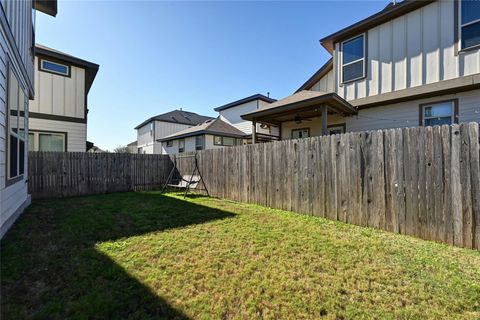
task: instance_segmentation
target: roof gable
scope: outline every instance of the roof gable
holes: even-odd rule
[[[143,122],[134,128],[137,129],[143,126],[152,121],[160,121],[165,122],[182,124],[186,125],[195,126],[203,123],[208,120],[214,119],[213,117],[205,116],[201,115],[191,112],[180,110],[174,110],[169,112],[152,117]]]
[[[271,98],[261,94],[255,94],[253,95],[236,101],[217,107],[213,109],[218,112],[223,110],[241,105],[255,100],[260,100],[266,102],[271,103],[276,101],[276,99]]]

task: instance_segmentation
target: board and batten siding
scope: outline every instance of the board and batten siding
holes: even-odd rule
[[[329,92],[335,92],[335,79],[333,69],[331,69],[328,73],[324,75],[321,79],[314,84],[310,90],[314,91]]]
[[[67,152],[86,152],[87,128],[87,124],[85,123],[68,122],[64,121],[52,120],[33,118],[29,118],[29,129],[33,131],[59,132],[67,134]]]
[[[455,23],[455,1],[441,0],[430,4],[371,29],[366,34],[367,75],[365,79],[343,84],[341,82],[341,62],[340,43],[335,43],[334,62],[336,92],[342,97],[348,101],[404,89],[425,85],[469,75],[480,73],[480,49],[457,53],[455,51],[455,33],[458,27]]]
[[[1,3],[3,10],[0,10],[0,15],[3,15],[2,19],[6,19],[11,24],[11,30],[4,29],[4,25],[0,25],[0,239],[5,233],[18,216],[30,202],[27,189],[28,166],[25,166],[24,178],[14,183],[7,186],[6,181],[6,151],[8,142],[7,137],[7,86],[8,66],[16,71],[19,81],[25,88],[29,88],[33,79],[33,60],[30,54],[32,25],[31,21],[32,1],[8,1],[2,0]],[[13,46],[7,39],[9,32],[13,34],[16,43]],[[22,60],[17,60],[15,52],[18,52]],[[28,78],[24,77],[22,70],[26,71]],[[24,161],[27,161],[28,154],[26,151]]]
[[[79,118],[84,118],[86,105],[85,96],[85,69],[71,65],[71,76],[67,77],[38,70],[39,58],[35,57],[35,91],[35,99],[30,101],[29,108],[30,112]]]

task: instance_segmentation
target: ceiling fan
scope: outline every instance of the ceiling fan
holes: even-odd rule
[[[295,116],[294,121],[298,124],[302,123],[302,121],[312,121],[311,119],[302,117],[300,115],[296,115],[298,116]]]

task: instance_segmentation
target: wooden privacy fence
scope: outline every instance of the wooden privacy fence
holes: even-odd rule
[[[147,190],[160,188],[166,180],[173,165],[168,155],[119,154],[112,153],[46,152],[29,152],[29,192],[34,199],[45,198],[54,198],[114,192]]]
[[[241,201],[338,220],[358,225],[375,227],[389,231],[452,244],[457,246],[480,249],[480,206],[479,125],[474,123],[460,125],[395,129],[353,133],[201,151],[198,155],[200,168],[211,195]],[[178,165],[181,174],[188,174],[192,169],[192,160],[179,158]]]

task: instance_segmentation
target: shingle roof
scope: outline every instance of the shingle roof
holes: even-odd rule
[[[203,134],[213,134],[225,136],[236,137],[242,137],[246,135],[244,132],[223,121],[218,118],[205,122],[201,124],[178,132],[162,138],[156,141],[165,141]]]
[[[261,100],[266,102],[271,103],[276,101],[276,99],[271,98],[261,94],[257,94],[250,96],[230,103],[214,108],[215,111],[220,111],[237,106],[251,101],[257,100]]]
[[[188,125],[195,126],[199,124],[203,123],[208,120],[214,119],[213,117],[205,116],[201,115],[191,112],[180,110],[174,110],[169,112],[152,117],[143,122],[133,129],[137,129],[154,120],[166,122],[183,124]]]

